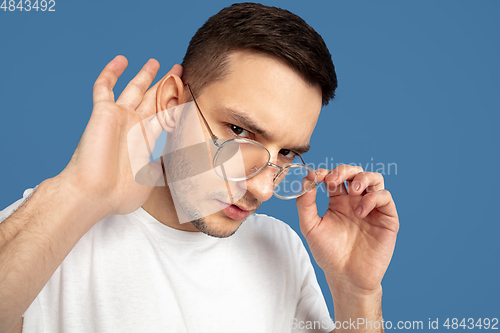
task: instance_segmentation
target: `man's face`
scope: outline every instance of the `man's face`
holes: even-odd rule
[[[319,86],[311,86],[306,82],[286,64],[268,56],[246,51],[231,53],[228,73],[223,79],[206,86],[196,100],[214,134],[222,139],[243,138],[254,140],[265,146],[271,154],[271,163],[276,163],[277,159],[288,150],[297,151],[308,147],[311,135],[316,124],[322,104],[322,93]],[[278,170],[272,167],[268,167],[244,183],[245,193],[234,205],[225,204],[217,193],[223,193],[225,189],[212,188],[213,192],[194,199],[190,190],[175,194],[185,212],[199,209],[208,206],[219,206],[224,209],[218,212],[191,222],[200,231],[215,237],[227,237],[233,234],[245,219],[273,195],[273,178]],[[196,183],[187,187],[197,188]]]

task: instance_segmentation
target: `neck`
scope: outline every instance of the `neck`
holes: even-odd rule
[[[169,227],[179,230],[198,232],[200,231],[191,224],[193,223],[179,223],[179,221],[171,193],[169,187],[165,186],[166,187],[155,187],[152,193],[142,208],[161,223]]]

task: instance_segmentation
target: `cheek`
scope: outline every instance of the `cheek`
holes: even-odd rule
[[[169,184],[175,191],[178,197],[191,202],[189,203],[197,203],[203,205],[208,201],[219,200],[228,203],[232,200],[237,201],[245,195],[246,191],[246,181],[236,182],[226,181],[216,175],[213,170],[209,170],[209,171],[193,176],[185,178],[181,181],[177,181],[173,183]]]

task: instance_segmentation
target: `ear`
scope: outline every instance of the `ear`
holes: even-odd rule
[[[165,130],[172,133],[174,132],[180,118],[180,113],[182,108],[177,108],[182,101],[184,101],[184,85],[180,77],[174,74],[167,74],[160,82],[157,89],[156,96],[157,100],[156,103],[158,119]]]

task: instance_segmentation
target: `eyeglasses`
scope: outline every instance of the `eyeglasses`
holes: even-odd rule
[[[278,172],[274,175],[273,184],[274,187],[273,194],[280,199],[294,199],[304,194],[311,189],[317,184],[317,176],[314,170],[306,165],[300,154],[289,151],[293,155],[289,156],[284,156],[275,164],[270,162],[271,155],[268,149],[264,146],[256,141],[244,138],[237,138],[225,140],[220,139],[213,133],[200,108],[188,83],[187,86],[198,111],[210,135],[215,146],[218,148],[213,158],[213,166],[215,171],[218,176],[227,181],[241,181],[249,179],[257,175],[268,166],[278,169]],[[314,175],[314,181],[304,187],[303,180],[310,175]]]

